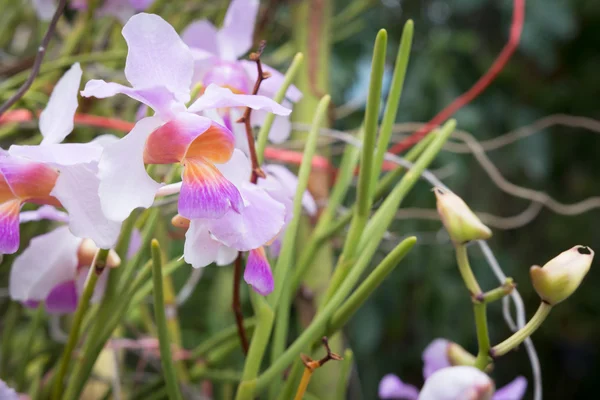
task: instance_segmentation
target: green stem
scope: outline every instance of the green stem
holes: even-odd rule
[[[329,325],[327,336],[337,331],[348,322],[348,321],[354,314],[365,302],[374,291],[401,261],[417,242],[416,237],[409,237],[394,248],[353,293],[334,314]]]
[[[392,133],[403,88],[411,47],[414,28],[413,20],[409,20],[405,24],[400,43],[389,93],[381,125],[379,138],[375,158],[373,162],[373,174],[372,178],[374,182],[377,182]]]
[[[552,306],[544,302],[542,302],[535,314],[526,325],[510,337],[494,347],[490,350],[490,354],[494,357],[502,356],[518,346],[527,338],[533,334],[541,325],[547,317],[552,309]]]
[[[256,390],[259,392],[265,389],[269,383],[281,373],[303,350],[307,348],[321,336],[324,332],[327,324],[331,317],[351,291],[370,262],[373,254],[377,249],[379,245],[379,241],[371,241],[367,249],[359,255],[360,256],[348,275],[334,295],[326,305],[315,317],[311,323],[302,333],[272,365],[260,376],[256,382]],[[410,247],[415,243],[407,239],[398,246]],[[239,397],[238,400],[245,398]]]
[[[456,256],[459,269],[460,273],[465,284],[471,295],[476,297],[482,294],[481,288],[479,286],[470,266],[468,258],[466,246],[462,244],[455,244]]]
[[[90,301],[97,283],[99,277],[105,268],[109,250],[105,249],[99,249],[90,267],[83,292],[74,315],[69,337],[58,367],[58,372],[54,378],[53,399],[59,400],[63,393],[63,385],[66,373],[68,369],[71,360],[72,354],[77,344],[83,319],[88,309]]]
[[[33,346],[36,333],[45,313],[43,304],[40,304],[35,311],[34,316],[29,328],[28,336],[27,336],[24,349],[20,355],[20,362],[15,379],[18,392],[23,392],[25,388],[25,373],[29,360],[30,352]]]
[[[490,348],[490,343],[487,320],[487,303],[474,303],[474,313],[478,345],[478,353],[475,362],[475,367],[484,370],[490,362],[489,352]]]
[[[329,95],[325,95],[318,104],[304,151],[302,162],[299,170],[297,187],[294,199],[293,218],[286,230],[281,252],[279,256],[275,270],[274,277],[275,286],[274,291],[269,297],[269,302],[275,310],[283,290],[283,284],[288,275],[289,270],[293,261],[295,242],[300,222],[302,211],[302,197],[307,187],[312,167],[312,159],[316,151],[316,147],[320,129],[326,116],[329,105],[331,99]]]
[[[19,318],[20,310],[20,305],[14,301],[13,303],[9,305],[7,313],[3,317],[3,325],[2,340],[0,340],[0,372],[3,376],[7,376],[10,362],[12,346],[13,343],[12,338]]]
[[[165,312],[163,289],[162,262],[162,256],[159,244],[157,240],[153,239],[151,247],[153,263],[152,262],[153,281],[154,303],[155,317],[157,326],[161,359],[161,363],[166,382],[167,390],[169,399],[174,400],[181,400],[182,398],[179,389],[171,352],[171,345]]]
[[[387,32],[383,29],[378,32],[375,42],[371,70],[369,90],[365,113],[364,126],[364,134],[357,191],[357,200],[349,230],[339,260],[324,298],[323,305],[330,299],[348,274],[357,253],[357,244],[367,223],[373,199],[373,191],[375,183],[372,178],[373,174],[373,156],[377,134],[377,121],[379,114],[379,106],[381,99],[382,78],[384,73],[387,38]]]
[[[346,349],[344,353],[341,372],[336,391],[335,399],[340,400],[347,400],[347,391],[350,375],[352,369],[353,359],[353,353],[351,349]]]
[[[211,337],[204,341],[194,349],[191,352],[191,357],[192,359],[203,357],[214,348],[218,345],[233,337],[237,335],[237,325],[233,325],[223,330],[222,330]],[[246,318],[243,325],[249,334],[253,331],[256,325],[256,318]]]
[[[304,57],[302,53],[297,53],[294,58],[284,77],[283,82],[273,99],[273,100],[280,104],[284,99],[288,89],[294,80],[302,64]],[[269,134],[276,114],[269,113],[265,118],[257,136],[256,151],[257,158],[260,166],[264,160],[264,151],[266,147]]]
[[[512,278],[507,278],[505,283],[498,287],[487,292],[483,293],[482,297],[483,301],[487,304],[497,301],[508,295],[512,293],[512,292],[516,286]]]

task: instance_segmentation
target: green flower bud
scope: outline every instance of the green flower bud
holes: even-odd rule
[[[449,191],[437,187],[433,189],[437,200],[437,209],[443,223],[452,241],[456,243],[461,244],[475,240],[482,240],[489,239],[492,235],[491,230],[485,225],[481,221],[472,211],[461,198]]]
[[[589,270],[594,256],[594,252],[590,247],[577,245],[570,249],[563,252],[548,262],[543,267],[535,266],[531,267],[530,272],[531,277],[534,288],[543,301],[551,305],[558,304],[573,294],[578,287]]]

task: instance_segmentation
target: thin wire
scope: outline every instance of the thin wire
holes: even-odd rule
[[[178,293],[176,301],[178,306],[179,306],[185,303],[191,295],[199,282],[203,274],[203,268],[193,268],[186,282]]]
[[[531,365],[534,384],[534,400],[542,400],[542,383],[541,370],[538,357],[532,341],[529,338],[524,342]],[[516,287],[510,297],[514,302],[517,320],[516,325],[509,311],[502,314],[509,328],[524,327],[526,318],[523,301]],[[496,276],[500,283],[506,282],[506,275],[504,274],[491,249],[485,241],[476,241],[482,251],[492,271]],[[330,135],[356,147],[362,147],[362,142],[351,135],[341,132],[323,132],[324,135]],[[420,175],[433,186],[438,186],[448,191],[452,191],[429,170],[425,169]],[[414,164],[401,157],[389,153],[385,153],[384,159],[402,166],[408,169],[412,168]]]

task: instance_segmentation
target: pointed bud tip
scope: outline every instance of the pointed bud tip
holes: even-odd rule
[[[575,292],[590,269],[594,255],[594,251],[590,247],[586,246],[577,245],[568,250],[563,252],[548,262],[543,267],[535,266],[530,267],[530,274],[533,286],[540,297],[546,302],[551,305],[555,305],[563,301]]]
[[[437,203],[437,209],[441,219],[452,241],[461,244],[475,240],[484,240],[489,239],[492,235],[490,228],[483,224],[481,221],[461,198],[452,192],[439,187],[434,187],[433,191],[436,197]]]

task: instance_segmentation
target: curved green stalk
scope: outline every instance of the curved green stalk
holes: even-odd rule
[[[294,57],[292,62],[285,75],[283,82],[280,87],[273,100],[280,104],[284,100],[286,92],[291,85],[297,74],[303,61],[304,57],[302,53],[297,53]],[[266,147],[269,134],[276,114],[268,113],[258,133],[256,145],[256,155],[260,166],[264,160],[264,151]]]
[[[165,312],[163,289],[162,262],[162,256],[159,244],[157,240],[153,238],[151,246],[153,263],[152,264],[154,303],[155,316],[158,333],[161,363],[166,382],[168,397],[172,400],[180,400],[182,399],[178,384],[171,352],[171,344]]]
[[[83,292],[74,315],[72,325],[66,345],[58,366],[58,371],[54,380],[53,394],[52,399],[59,400],[63,392],[63,382],[71,360],[72,354],[78,342],[80,331],[84,316],[88,309],[90,300],[93,294],[99,277],[104,270],[109,252],[107,249],[100,249],[97,253],[90,267]]]
[[[548,316],[553,307],[545,302],[542,302],[535,314],[524,327],[513,334],[513,335],[491,349],[490,354],[494,357],[502,356],[515,348],[536,331]]]
[[[455,245],[457,262],[462,278],[467,288],[472,296],[479,296],[482,292],[480,287],[473,273],[469,263],[468,258],[466,246],[461,244]]]
[[[342,368],[336,391],[335,400],[347,400],[347,390],[349,382],[350,374],[352,370],[353,360],[354,355],[351,349],[346,349],[343,357],[342,364]]]

